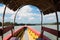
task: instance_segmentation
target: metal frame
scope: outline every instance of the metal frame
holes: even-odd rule
[[[20,9],[21,8],[25,5],[21,5],[17,10],[17,11],[14,17],[14,24],[15,26],[15,22],[17,14]]]
[[[19,10],[19,8],[18,8],[14,18],[14,22],[13,24],[15,27],[15,24],[16,16]],[[11,31],[13,37],[14,26],[12,30]]]
[[[41,28],[43,24],[43,12],[41,10]]]
[[[42,28],[43,22],[43,12],[41,11],[40,10],[41,14],[41,40],[43,37],[43,32]]]
[[[5,5],[4,12],[3,11],[2,23],[2,29],[4,29],[4,16],[5,18],[6,7],[10,4],[6,4],[8,5]],[[2,36],[2,40],[3,40],[3,34]],[[10,2],[11,2],[11,1],[10,0]]]
[[[6,10],[6,6],[5,6],[3,14],[2,21],[2,27],[4,30],[4,19]]]
[[[41,38],[43,38],[43,32],[42,27],[43,23],[43,19],[42,10],[41,12]],[[56,16],[57,26],[57,31],[59,31],[59,21],[57,12],[55,12]],[[58,40],[59,37],[57,35],[57,40]],[[59,35],[58,32],[57,34]]]
[[[4,20],[6,9],[7,5],[5,5],[4,12],[3,13],[2,24],[2,28],[4,31]],[[20,8],[19,8],[16,13],[14,19],[14,26],[15,24],[16,16]],[[13,37],[13,28],[11,31]],[[3,34],[2,36],[2,40],[3,40]]]
[[[6,11],[7,5],[5,5],[5,6],[2,19],[2,28],[4,31],[4,19]],[[13,35],[13,29],[11,29],[12,37]],[[2,40],[3,40],[3,34],[2,36]]]
[[[16,13],[14,17],[14,25],[15,27],[15,22],[17,14],[20,8],[19,8]]]
[[[6,6],[5,4],[5,6],[2,19],[2,28],[4,31],[4,19],[6,11],[7,4]],[[13,36],[13,28],[11,31],[11,32]],[[16,16],[15,15],[14,22],[15,24],[15,20]],[[3,34],[2,36],[2,40],[3,40]],[[14,14],[16,15],[18,13]],[[19,10],[19,9],[18,8],[18,10]],[[17,10],[17,12],[18,12],[18,11]]]
[[[6,9],[7,6],[5,6],[3,14],[2,21],[2,29],[4,29],[4,20]],[[2,36],[2,40],[3,40],[3,34]]]
[[[57,24],[57,31],[59,31],[59,21],[57,12],[55,12],[56,16]],[[60,37],[57,36],[57,40],[60,40],[58,38]],[[59,34],[58,33],[58,35],[59,35]]]

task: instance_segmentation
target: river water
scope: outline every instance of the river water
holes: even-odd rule
[[[57,37],[47,32],[44,32],[45,37],[46,36],[52,40],[56,40]],[[36,25],[34,26],[29,26],[31,27],[40,32],[41,32],[41,26],[40,25]],[[57,26],[55,25],[44,25],[42,26],[46,27],[57,30]],[[5,32],[4,37],[10,33],[12,32],[10,31],[6,33]],[[21,27],[22,26],[15,26],[15,30]],[[59,26],[59,32],[60,30],[60,24]],[[0,35],[0,40],[1,40],[1,36]],[[58,39],[60,40],[60,38]]]

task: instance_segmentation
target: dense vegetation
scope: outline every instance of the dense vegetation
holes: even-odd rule
[[[54,22],[56,23],[42,23],[45,25],[56,25],[58,23]],[[60,22],[59,23],[60,25]]]
[[[1,21],[0,23],[0,27],[2,25]]]
[[[5,26],[12,25],[14,23],[9,22],[5,22],[4,25]],[[2,23],[0,21],[0,26],[2,26]]]
[[[19,23],[15,23],[15,26],[24,25],[41,25],[39,24],[32,24],[28,23],[28,24],[23,23],[17,24]],[[13,25],[13,23],[11,22],[6,22],[5,21],[4,26]],[[0,26],[2,26],[2,23],[0,21]]]

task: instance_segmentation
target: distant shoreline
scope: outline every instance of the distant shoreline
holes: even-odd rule
[[[35,24],[31,23],[19,23],[21,24],[15,23],[15,24],[11,22],[6,22],[5,21],[4,26],[15,25],[15,26],[24,25],[41,25],[41,22],[40,24],[38,23],[33,23]],[[55,23],[43,23],[43,25],[57,25],[56,21]],[[0,21],[0,26],[2,26],[2,23]],[[60,26],[60,21],[59,24]]]
[[[29,24],[29,26],[41,25],[41,24]],[[44,25],[58,25],[56,24],[42,24]],[[22,25],[14,25],[17,26],[24,26]],[[24,25],[25,25],[25,24],[24,23]],[[26,25],[27,25],[27,24],[26,23]],[[59,23],[59,25],[60,25],[60,24]],[[0,25],[0,27],[1,27],[1,26]]]

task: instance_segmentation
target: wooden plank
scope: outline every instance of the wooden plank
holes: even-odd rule
[[[5,28],[4,29],[0,28],[0,36],[1,36],[5,33],[14,28],[14,26],[9,26]]]
[[[58,31],[58,37],[60,37],[60,31]]]
[[[3,34],[3,31],[1,27],[0,29],[0,36],[4,35]]]
[[[23,28],[24,30],[24,27],[22,27],[13,32],[13,36],[17,35]],[[4,36],[3,40],[8,40],[12,37],[11,33],[9,34],[5,37]]]
[[[42,27],[42,30],[50,33],[56,36],[60,37],[60,35],[57,34],[60,34],[60,31],[59,31],[52,29],[44,27]]]
[[[14,26],[9,26],[3,29],[3,34],[14,28]]]

